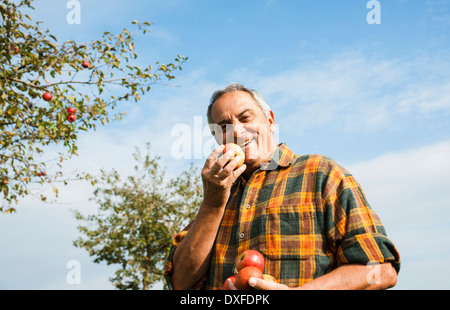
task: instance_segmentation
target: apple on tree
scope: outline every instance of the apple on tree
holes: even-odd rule
[[[70,106],[67,110],[68,113],[71,114],[75,114],[76,112],[75,108],[71,107]]]
[[[85,68],[89,68],[90,66],[90,65],[89,61],[85,60],[82,62],[82,67]]]
[[[44,93],[42,97],[45,101],[50,101],[52,98],[53,97],[51,93],[47,91],[47,92]]]
[[[70,114],[67,116],[67,120],[71,123],[75,121],[76,119],[76,118],[75,114]]]

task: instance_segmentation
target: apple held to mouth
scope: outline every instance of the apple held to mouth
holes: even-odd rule
[[[234,149],[236,153],[235,156],[239,155],[241,158],[241,159],[238,164],[237,163],[236,169],[243,165],[245,160],[245,155],[241,147],[238,145],[234,143],[229,143],[225,144],[225,149],[224,147],[223,154],[232,149]]]
[[[240,255],[236,263],[236,272],[238,272],[241,270],[246,267],[254,267],[258,269],[262,272],[264,271],[265,260],[263,255],[259,252],[255,250],[247,250]]]

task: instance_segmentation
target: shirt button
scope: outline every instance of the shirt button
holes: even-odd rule
[[[244,233],[240,233],[239,236],[242,240],[244,237]]]
[[[247,204],[245,207],[248,209],[251,207],[250,204]]]

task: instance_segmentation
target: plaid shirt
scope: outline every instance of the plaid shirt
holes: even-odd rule
[[[233,274],[237,257],[246,250],[253,249],[260,251],[266,259],[264,273],[272,275],[280,283],[294,287],[300,286],[335,269],[344,264],[366,264],[370,262],[391,262],[398,273],[400,266],[400,256],[394,245],[387,236],[384,228],[378,217],[370,207],[360,186],[348,172],[328,157],[317,155],[296,156],[285,144],[281,144],[268,164],[255,172],[247,182],[240,177],[232,187],[231,192],[216,239],[211,259],[209,272],[195,288],[221,289],[225,279]],[[189,226],[176,236],[165,267],[165,276],[170,288],[170,276],[173,272],[172,261],[174,250],[188,230]]]

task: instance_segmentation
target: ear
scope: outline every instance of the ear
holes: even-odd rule
[[[271,132],[274,133],[276,129],[275,126],[275,121],[274,114],[272,110],[271,111],[270,109],[269,114],[267,118],[269,126]]]

